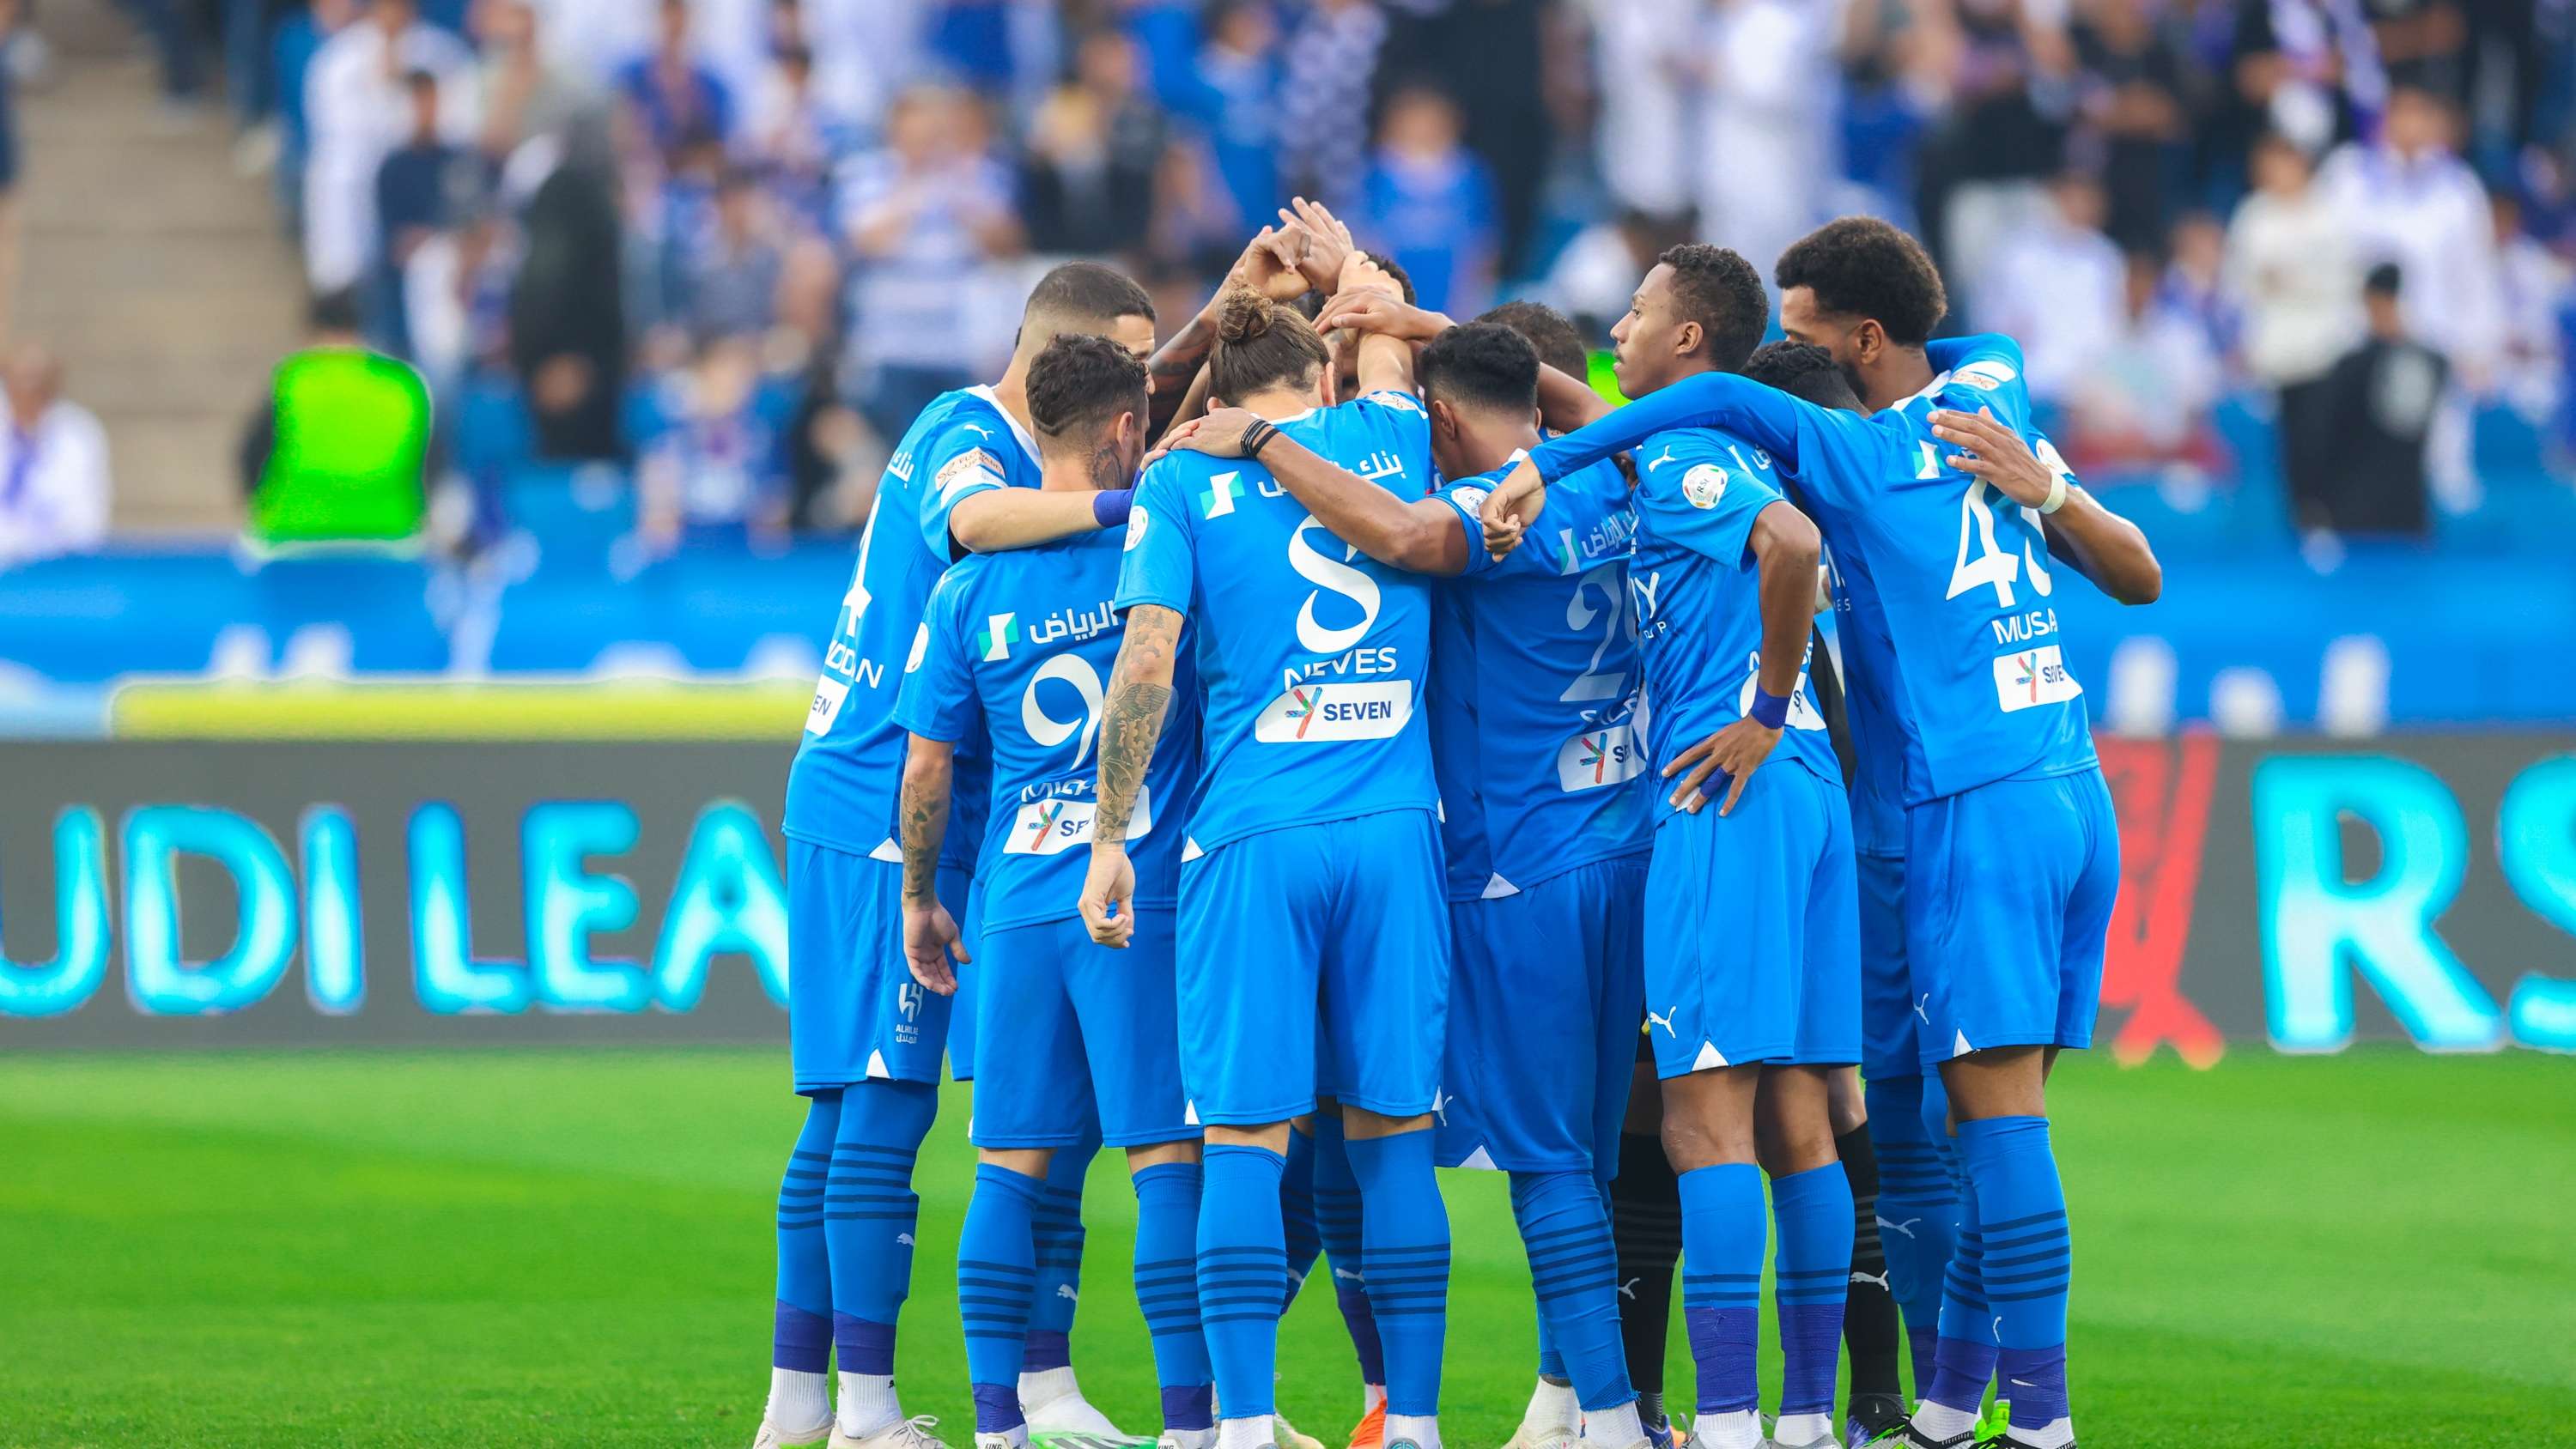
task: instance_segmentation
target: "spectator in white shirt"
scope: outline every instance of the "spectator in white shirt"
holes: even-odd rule
[[[2123,330],[2125,260],[2101,229],[2106,203],[2100,184],[2087,175],[2069,172],[2050,185],[2050,204],[2036,224],[2011,237],[1994,255],[1977,288],[1973,324],[1978,330],[2005,332],[2019,339],[2024,349],[2030,395],[2038,403],[2053,404],[2067,397]]]
[[[2163,265],[2152,254],[2138,253],[2127,258],[2121,323],[2091,365],[2067,387],[2072,425],[2069,452],[2080,470],[2196,463],[2204,460],[2203,424],[2219,393],[2220,376],[2217,358],[2203,323],[2163,290]]]
[[[2361,336],[2360,266],[2352,235],[2332,201],[2315,185],[2307,155],[2282,135],[2269,134],[2256,145],[2250,165],[2256,189],[2239,207],[2227,231],[2226,286],[2243,307],[2242,362],[2252,377],[2276,391],[2283,467],[2293,497],[2320,497],[2327,484],[2318,474],[2329,454],[2323,412],[2326,374]]]
[[[2470,454],[2470,399],[2486,395],[2495,383],[2504,331],[2502,283],[2487,196],[2475,174],[2456,153],[2457,119],[2446,100],[2415,86],[2394,88],[2377,141],[2341,146],[2320,168],[2319,183],[2359,242],[2363,264],[2395,263],[2407,280],[2400,300],[2407,335],[2444,355],[2450,383],[2429,435],[2427,465],[2434,497],[2453,513],[2473,507],[2481,494]]]
[[[415,0],[373,0],[364,19],[337,32],[316,53],[305,80],[310,153],[305,172],[305,252],[308,275],[316,292],[338,290],[359,281],[377,250],[374,181],[385,156],[404,142],[413,110],[405,98],[404,77],[412,71],[428,72],[437,82],[441,134],[460,146],[473,140],[477,125],[474,57],[454,34],[419,21]]]
[[[63,377],[59,362],[40,346],[22,343],[0,367],[5,425],[0,425],[0,567],[94,549],[106,536],[111,492],[107,437],[91,411],[60,396]]]

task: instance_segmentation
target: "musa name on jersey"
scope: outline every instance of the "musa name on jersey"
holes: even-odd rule
[[[1708,429],[1655,433],[1636,450],[1638,534],[1629,572],[1649,709],[1649,757],[1664,761],[1746,715],[1758,686],[1762,632],[1758,565],[1749,545],[1754,521],[1765,508],[1784,501],[1776,485],[1770,458],[1760,450]],[[1780,743],[1771,760],[1793,760],[1838,787],[1843,779],[1802,658]],[[1669,789],[1656,789],[1657,820],[1670,817]],[[1556,506],[1552,488],[1542,524]]]
[[[1456,509],[1469,544],[1465,573],[1437,586],[1430,688],[1433,761],[1440,791],[1451,901],[1502,897],[1595,861],[1642,853],[1651,847],[1650,775],[1638,706],[1637,624],[1628,589],[1628,558],[1637,523],[1624,473],[1604,462],[1580,471],[1552,490],[1540,526],[1522,546],[1498,561],[1481,547],[1480,509],[1499,473],[1450,484],[1434,495]]]
[[[1668,429],[1715,427],[1774,453],[1795,478],[1831,548],[1837,590],[1849,609],[1838,615],[1858,731],[1864,710],[1891,721],[1902,743],[1904,801],[1909,807],[2006,778],[2046,778],[2097,765],[2082,693],[2062,659],[2045,540],[2037,514],[1945,463],[1951,449],[1930,432],[1931,410],[1991,411],[2002,425],[2030,435],[2020,349],[2007,338],[1983,335],[1950,345],[1951,367],[1913,398],[1869,417],[1821,408],[1731,374],[1706,374],[1680,382],[1534,452],[1542,476],[1567,472]]]
[[[1120,535],[1094,532],[1046,546],[966,558],[949,569],[931,598],[895,716],[902,729],[936,740],[987,739],[991,774],[989,822],[979,852],[981,928],[986,931],[1074,916],[1089,854],[1102,706],[1123,630],[1112,602],[1122,559]],[[1128,837],[1141,908],[1174,906],[1181,817],[1198,755],[1194,681],[1185,661],[1175,672],[1172,710],[1134,806]]]
[[[1905,741],[1884,669],[1875,666],[1884,651],[1852,648],[1854,606],[1851,591],[1829,546],[1826,560],[1836,613],[1843,681],[1849,698],[1848,721],[1854,745],[1854,770],[1849,783],[1856,851],[1867,855],[1902,856],[1905,843]],[[2029,436],[2034,451],[2045,464],[2073,479],[2050,439],[2035,430]],[[1951,343],[1934,342],[1930,349],[1937,355]]]
[[[1151,604],[1182,611],[1194,633],[1205,742],[1204,766],[1189,813],[1189,840],[1202,851],[1261,831],[1395,810],[1437,808],[1422,701],[1430,640],[1430,582],[1369,559],[1325,529],[1257,462],[1176,451],[1150,466],[1138,486],[1115,603],[1120,611]],[[1382,391],[1330,409],[1312,409],[1275,423],[1301,445],[1408,498],[1421,497],[1431,482],[1427,419],[1410,396]]]
[[[990,487],[1037,486],[1041,475],[1033,442],[998,404],[987,387],[943,393],[918,415],[887,465],[867,521],[848,589],[842,598],[786,794],[783,829],[789,837],[891,862],[901,858],[893,836],[905,740],[894,716],[900,684],[931,590],[950,562],[949,514],[959,500]],[[980,741],[960,751],[952,828],[942,862],[972,869],[984,798]]]

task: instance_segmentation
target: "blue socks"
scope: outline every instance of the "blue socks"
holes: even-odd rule
[[[1982,1276],[1983,1242],[1977,1223],[1978,1198],[1973,1181],[1960,1182],[1962,1220],[1958,1240],[1946,1275],[1933,1377],[1922,1395],[1924,1401],[1974,1417],[1980,1408],[1995,1365],[1997,1346],[1987,1308]]]
[[[871,1080],[844,1089],[823,1199],[823,1232],[828,1251],[834,1333],[842,1373],[885,1376],[893,1373],[895,1323],[909,1288],[919,1203],[910,1185],[917,1152],[935,1117],[938,1091],[930,1084]]]
[[[1044,1188],[1040,1180],[988,1163],[980,1165],[962,1228],[957,1264],[958,1299],[979,1433],[999,1433],[1025,1422],[1017,1391],[1036,1278],[1034,1221]]]
[[[2045,1117],[2019,1116],[1961,1122],[1956,1143],[1974,1187],[1985,1301],[2001,1350],[1996,1366],[2005,1379],[2001,1392],[2012,1400],[2011,1421],[2016,1428],[2039,1428],[2069,1416],[2064,1363],[2071,1254],[2064,1197]]]
[[[1367,1294],[1384,1348],[1389,1416],[1431,1416],[1437,1413],[1445,1339],[1447,1294],[1451,1251],[1448,1221],[1434,1171],[1434,1132],[1426,1128],[1373,1139],[1346,1139],[1346,1151],[1364,1203],[1361,1256]]]
[[[1597,1181],[1589,1172],[1511,1173],[1512,1208],[1525,1245],[1539,1307],[1541,1374],[1572,1381],[1581,1407],[1591,1412],[1611,1408],[1634,1399],[1620,1334],[1615,1257],[1606,1202]]]
[[[1134,1251],[1134,1283],[1138,1302],[1148,1327],[1167,1431],[1212,1428],[1212,1371],[1201,1323],[1194,1246],[1202,1192],[1202,1170],[1197,1164],[1173,1163],[1146,1168],[1132,1179],[1138,1203],[1138,1220]]]
[[[1362,1264],[1362,1218],[1360,1194],[1348,1153],[1343,1123],[1331,1112],[1319,1112],[1314,1119],[1315,1134],[1311,1145],[1313,1194],[1317,1224],[1339,1308],[1356,1355],[1363,1384],[1385,1385],[1386,1373],[1381,1335],[1367,1294]]]
[[[1865,1095],[1879,1167],[1878,1222],[1892,1290],[1900,1306],[1918,1392],[1931,1382],[1944,1277],[1957,1238],[1957,1193],[1922,1119],[1926,1090],[1939,1094],[1938,1080],[1918,1076],[1867,1081]]]
[[[1037,1276],[1022,1372],[1035,1373],[1069,1366],[1069,1334],[1077,1307],[1084,1234],[1081,1218],[1082,1191],[1089,1167],[1099,1148],[1096,1133],[1088,1133],[1080,1145],[1056,1150],[1051,1157],[1034,1226]]]
[[[1279,1188],[1285,1165],[1282,1155],[1253,1145],[1211,1145],[1204,1150],[1202,1198],[1197,1220],[1197,1285],[1206,1347],[1228,1418],[1257,1418],[1272,1415],[1278,1320],[1286,1302],[1286,1268]]]
[[[1856,1230],[1850,1182],[1838,1161],[1771,1181],[1772,1205],[1778,1240],[1775,1274],[1775,1304],[1784,1364],[1780,1416],[1833,1413],[1841,1335]]]
[[[1317,1220],[1314,1184],[1315,1151],[1312,1137],[1291,1128],[1282,1180],[1282,1209],[1290,1293],[1292,1301],[1306,1280],[1324,1247]]]
[[[831,1284],[824,1235],[824,1200],[827,1174],[840,1116],[841,1093],[834,1091],[815,1094],[783,1175],[777,1211],[777,1259],[773,1367],[816,1374],[827,1372],[831,1341]]]
[[[1728,1163],[1692,1170],[1678,1176],[1682,1208],[1684,1317],[1697,1370],[1697,1409],[1702,1413],[1751,1413],[1757,1406],[1756,1356],[1759,1293],[1766,1239],[1761,1171],[1751,1163]]]

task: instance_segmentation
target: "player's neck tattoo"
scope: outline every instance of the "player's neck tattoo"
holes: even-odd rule
[[[1124,462],[1119,448],[1114,441],[1106,441],[1093,448],[1086,464],[1089,481],[1092,487],[1101,491],[1109,491],[1126,486]]]

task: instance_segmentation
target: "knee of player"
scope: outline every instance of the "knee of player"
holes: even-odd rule
[[[1161,1143],[1147,1144],[1129,1147],[1127,1153],[1131,1173],[1141,1173],[1153,1167],[1169,1165],[1196,1165],[1200,1160],[1200,1142],[1194,1138]]]

